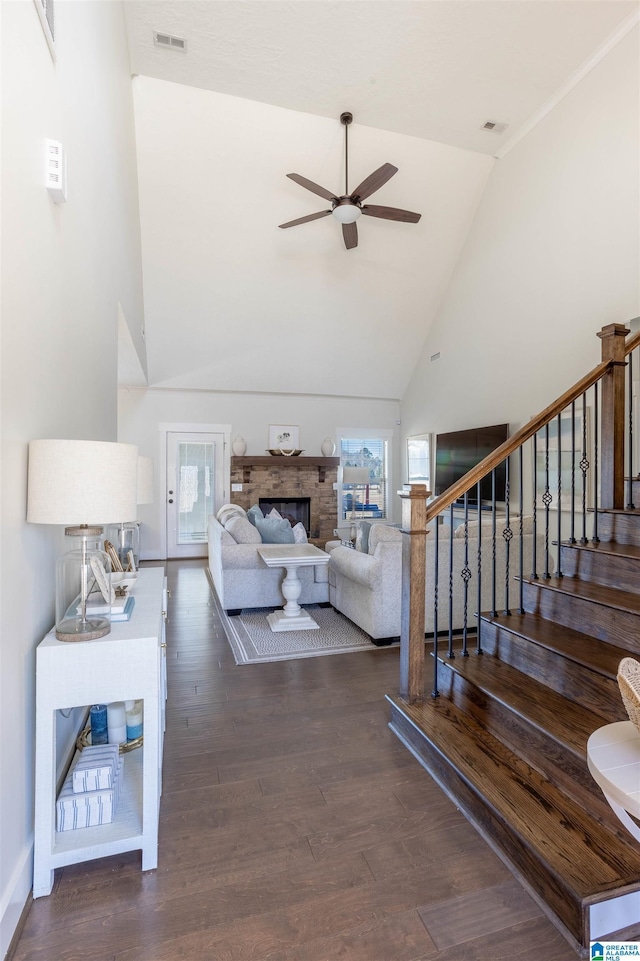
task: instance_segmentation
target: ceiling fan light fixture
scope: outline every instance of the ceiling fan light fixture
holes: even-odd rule
[[[340,201],[332,210],[333,217],[341,223],[346,224],[355,223],[362,214],[361,208],[357,205],[353,203],[348,199]]]

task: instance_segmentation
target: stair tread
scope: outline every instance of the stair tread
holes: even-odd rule
[[[518,836],[555,877],[583,903],[602,899],[624,885],[640,889],[640,852],[631,844],[617,837],[564,794],[547,778],[531,767],[447,698],[431,699],[411,705],[399,698],[388,696],[389,700],[421,731],[424,736],[484,801]]]
[[[525,640],[529,640],[543,647],[611,679],[616,679],[618,665],[621,659],[628,656],[629,652],[612,644],[605,644],[591,636],[557,623],[536,613],[501,615],[495,616],[488,613],[482,615],[483,619],[502,628],[507,629]]]
[[[525,720],[580,757],[586,759],[586,743],[592,732],[603,726],[603,718],[581,705],[569,701],[564,696],[491,655],[473,656],[459,657],[444,662],[451,669],[518,714]],[[622,710],[621,719],[626,716]]]
[[[561,593],[603,606],[625,611],[632,614],[640,614],[640,595],[630,592],[569,576],[553,577],[535,579],[526,577],[522,579],[531,585]]]
[[[584,544],[580,543],[574,543],[567,541],[562,541],[560,545],[564,548],[610,555],[620,557],[640,560],[640,546],[614,541],[600,541],[596,542],[590,541]],[[557,544],[556,540],[553,544]]]

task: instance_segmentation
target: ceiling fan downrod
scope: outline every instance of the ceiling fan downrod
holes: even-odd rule
[[[351,112],[343,112],[340,116],[340,121],[345,127],[345,195],[349,196],[348,183],[348,126],[353,122],[353,116]]]

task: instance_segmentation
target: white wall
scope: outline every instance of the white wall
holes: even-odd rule
[[[2,432],[2,552],[0,572],[0,807],[0,957],[4,957],[31,885],[33,819],[35,648],[54,620],[54,560],[65,546],[62,530],[26,523],[26,476],[28,440],[43,437],[117,439],[117,324],[119,303],[134,331],[142,327],[142,296],[133,114],[127,44],[120,2],[57,3],[56,63],[51,59],[34,2],[2,2],[2,368],[1,420]],[[68,157],[68,203],[54,206],[43,186],[44,139],[48,137],[62,141]]]
[[[403,435],[510,422],[512,432],[551,402],[600,361],[600,343],[595,334],[605,323],[625,323],[639,314],[640,215],[639,194],[639,74],[637,27],[523,140],[493,170],[445,298],[402,403]],[[439,351],[440,360],[429,361]]]
[[[156,466],[162,462],[162,438],[159,428],[160,423],[231,424],[231,440],[240,434],[247,441],[247,454],[264,455],[268,446],[268,424],[294,424],[300,427],[300,446],[308,456],[321,456],[320,444],[327,435],[335,439],[336,426],[394,430],[392,443],[393,473],[391,491],[395,492],[401,476],[399,434],[399,402],[382,400],[284,395],[266,395],[201,391],[121,388],[119,392],[119,414],[118,437],[119,441],[137,444],[142,455],[152,457]],[[141,523],[141,556],[145,559],[163,558],[165,547],[162,537],[165,496],[163,479],[156,468],[154,475],[156,493],[154,505],[143,505],[138,509]],[[391,502],[392,509],[399,520],[399,499],[393,495]]]

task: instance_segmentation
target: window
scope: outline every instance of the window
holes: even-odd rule
[[[430,489],[430,445],[431,434],[421,434],[408,437],[407,442],[408,478],[408,483],[424,483],[429,491]]]
[[[339,514],[339,520],[362,519],[368,518],[383,519],[388,518],[388,483],[389,441],[390,431],[352,433],[340,430],[340,462],[342,468],[349,467],[367,468],[369,477],[368,484],[342,484]]]

